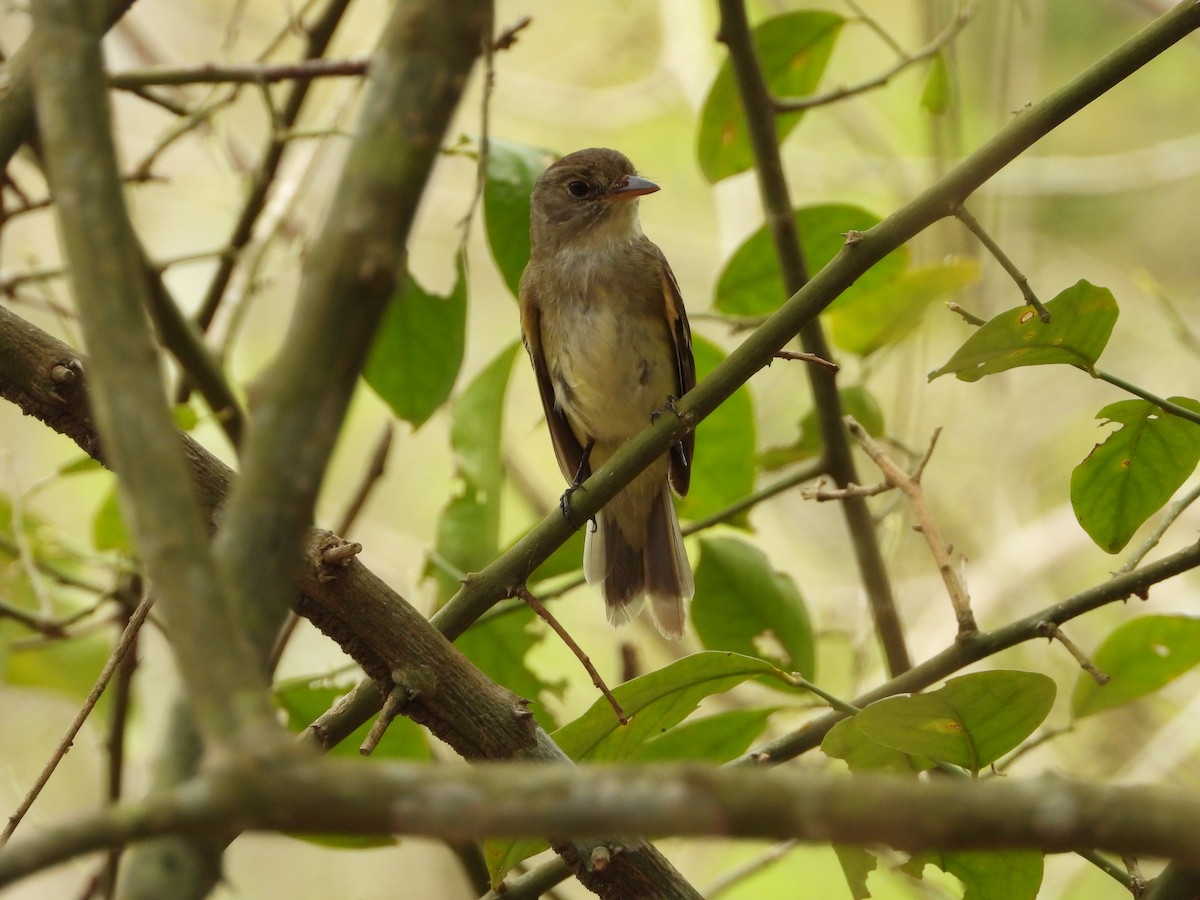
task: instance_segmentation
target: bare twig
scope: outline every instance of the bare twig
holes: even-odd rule
[[[147,594],[134,611],[90,692],[54,751],[50,759],[17,809],[10,817],[0,837],[0,848],[5,845],[48,781],[67,752],[101,696],[125,654],[134,641],[153,604],[151,596]]]
[[[972,313],[964,308],[956,302],[947,302],[946,305],[949,310],[957,314],[968,324],[978,327],[985,324],[986,320]]]
[[[928,44],[911,54],[906,53],[881,29],[872,29],[900,55],[896,63],[880,74],[854,85],[842,87],[805,97],[778,98],[773,102],[777,113],[795,112],[829,104],[885,86],[896,76],[908,68],[935,56],[951,43],[966,26],[974,14],[974,6],[961,8],[947,27]],[[868,25],[875,21],[859,9],[859,15]]]
[[[586,654],[543,604],[523,584],[513,587],[512,596],[520,597],[534,612],[548,624],[575,655],[589,675],[594,685],[603,695],[613,709],[621,726],[629,722],[620,705],[595,668]]]
[[[926,540],[950,597],[958,624],[958,639],[975,634],[978,630],[970,605],[969,594],[951,557],[952,548],[942,537],[920,484],[919,474],[911,475],[899,467],[852,416],[846,416],[845,421],[850,432],[883,474],[886,480],[902,491],[908,499],[917,522],[916,528]],[[940,428],[931,439],[931,447],[936,444]],[[928,455],[921,463],[922,470],[928,459]]]
[[[976,219],[965,207],[960,205],[954,211],[955,216],[970,230],[1002,267],[1017,285],[1021,291],[1026,303],[1037,313],[1041,321],[1048,324],[1051,319],[1050,314],[1033,291],[1026,277]]]
[[[1045,621],[1039,630],[1048,640],[1058,640],[1085,672],[1089,674],[1098,685],[1106,685],[1110,680],[1110,676],[1100,670],[1093,664],[1088,656],[1072,641],[1067,637],[1058,624],[1050,621]]]
[[[368,57],[344,59],[328,59],[318,58],[286,63],[219,64],[177,67],[160,67],[114,74],[109,77],[110,86],[121,90],[134,91],[152,86],[229,83],[252,84],[268,84],[284,81],[300,81],[326,77],[346,77],[367,75],[370,61]]]
[[[786,360],[802,361],[823,367],[831,372],[835,373],[840,370],[840,366],[836,363],[815,354],[799,351],[792,351],[780,350],[774,356],[779,359]]]
[[[359,751],[364,756],[372,754],[393,720],[399,714],[408,694],[408,688],[395,684],[386,697],[382,708],[375,720],[368,734],[360,746]]]
[[[775,845],[759,855],[727,871],[711,883],[704,892],[704,896],[711,900],[738,886],[742,882],[768,868],[784,858],[800,843],[796,840],[788,840]]]
[[[1200,498],[1200,483],[1198,483],[1186,493],[1166,506],[1158,523],[1147,537],[1126,560],[1117,571],[1121,573],[1129,572],[1136,568],[1150,551],[1154,549],[1170,526],[1175,522],[1184,511]]]
[[[894,485],[885,480],[869,486],[850,484],[843,488],[827,488],[825,479],[821,479],[815,487],[803,490],[800,495],[805,499],[821,502],[834,501],[841,501],[851,497],[858,498],[864,498],[878,495],[893,489]]]

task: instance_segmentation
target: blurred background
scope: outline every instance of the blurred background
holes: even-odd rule
[[[1111,289],[1122,309],[1103,367],[1162,396],[1188,393],[1196,382],[1200,273],[1195,212],[1200,205],[1200,108],[1195,87],[1200,38],[1191,37],[1088,107],[991,180],[968,204],[1045,300],[1082,278]],[[728,350],[742,335],[712,313],[715,284],[725,261],[763,221],[753,172],[709,185],[696,162],[697,116],[721,61],[715,4],[684,0],[610,0],[604,3],[499,0],[497,30],[531,16],[512,48],[496,54],[489,134],[562,153],[588,146],[616,146],[663,189],[640,204],[643,227],[671,261],[697,332]],[[1068,498],[1070,471],[1104,435],[1095,412],[1124,395],[1066,366],[1020,369],[973,384],[928,377],[971,332],[961,319],[934,302],[912,336],[864,360],[838,356],[848,383],[865,383],[879,401],[890,437],[919,450],[944,429],[924,483],[944,534],[967,559],[965,571],[982,629],[997,627],[1104,580],[1122,561],[1099,550],[1076,524]],[[914,65],[880,88],[810,112],[782,146],[795,204],[856,203],[882,218],[910,200],[1014,117],[1089,66],[1169,5],[1145,0],[1045,3],[985,2],[946,53],[951,102],[937,115],[921,104],[930,65]],[[114,94],[119,150],[126,170],[150,173],[127,193],[139,232],[183,307],[197,309],[272,126],[258,87],[190,86],[164,92],[190,108],[223,103],[205,125],[168,144],[177,117],[126,92]],[[308,243],[327,207],[354,123],[361,84],[348,78],[319,81],[288,149],[266,218],[213,330],[238,385],[250,385],[285,333]],[[789,492],[752,511],[752,539],[803,593],[818,636],[817,683],[846,698],[880,681],[883,671],[839,509]],[[454,282],[454,254],[465,239],[469,274],[468,348],[458,390],[518,337],[517,306],[491,260],[479,213],[462,228],[473,201],[483,85],[478,72],[452,127],[422,207],[411,245],[411,270],[424,287],[444,294]],[[451,854],[439,844],[406,839],[394,847],[338,851],[279,836],[248,836],[232,845],[220,897],[473,897]],[[105,41],[110,69],[119,73],[155,66],[293,59],[301,42],[288,19],[309,7],[263,0],[141,0]],[[387,471],[353,530],[365,563],[419,608],[432,611],[435,593],[423,573],[441,509],[456,487],[444,409],[417,430],[398,424]],[[1088,720],[1021,760],[1021,772],[1064,771],[1083,777],[1196,784],[1200,722],[1194,679],[1185,679],[1127,710]],[[15,520],[38,520],[41,537],[94,560],[92,578],[111,578],[120,550],[93,550],[111,481],[103,471],[60,477],[78,449],[5,403],[0,406],[0,484]],[[110,632],[53,656],[14,644],[0,660],[0,808],[12,809],[30,786],[105,656]],[[861,13],[911,53],[945,29],[957,5],[940,1],[750,2],[753,23],[793,9],[827,8],[847,17],[821,88],[859,83],[892,66],[898,55]],[[0,244],[5,306],[76,346],[80,345],[48,210],[7,221]],[[509,383],[504,434],[506,540],[516,539],[563,491],[528,368],[521,358]],[[954,640],[954,618],[926,549],[895,500],[883,500],[880,533],[913,656],[920,661]],[[619,678],[621,642],[635,644],[646,670],[697,648],[664,645],[644,620],[614,635],[593,589],[581,587],[554,608],[606,677]],[[910,247],[915,262],[976,259],[978,277],[951,299],[984,318],[1022,303],[1017,288],[958,223],[948,219],[918,237]],[[164,641],[146,630],[130,746],[129,791],[142,791],[175,679]],[[801,848],[714,897],[850,897],[831,849]],[[391,413],[365,385],[358,393],[324,490],[319,524],[337,521]],[[31,830],[100,801],[103,730],[99,719],[86,728],[22,828]],[[751,381],[759,451],[793,443],[810,404],[801,363],[778,363]],[[767,847],[751,843],[663,841],[662,848],[702,891]],[[303,623],[280,664],[281,679],[323,675],[352,684],[355,671],[335,645]],[[564,648],[547,638],[532,653],[533,666],[568,687],[545,701],[567,722],[594,702],[594,689]],[[1117,898],[1123,890],[1077,858],[1051,857],[1042,897]],[[1064,703],[1079,669],[1061,648],[1037,642],[988,660],[986,667],[1028,668],[1055,676]],[[330,59],[369,54],[390,4],[357,0],[333,42]],[[871,876],[875,897],[957,896],[954,880],[931,870],[925,883],[885,871]],[[75,896],[90,862],[79,861],[4,894],[13,897]],[[1071,623],[1069,635],[1088,649],[1132,612],[1118,603]],[[1190,612],[1196,578],[1189,575],[1154,588],[1155,611]],[[30,22],[22,5],[8,4],[0,18],[0,45],[9,54],[23,42]],[[46,193],[32,162],[19,159],[12,174],[31,199]],[[1200,519],[1193,510],[1169,532],[1164,552],[1193,541]],[[201,417],[195,436],[227,461],[233,455],[216,426]],[[804,719],[795,708],[771,720],[779,732]],[[571,883],[558,896],[587,896]],[[878,480],[863,460],[863,481]]]

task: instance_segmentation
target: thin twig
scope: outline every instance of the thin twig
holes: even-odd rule
[[[983,245],[1018,286],[1021,291],[1027,305],[1034,309],[1043,323],[1048,324],[1051,319],[1050,314],[1033,291],[1026,277],[976,219],[965,207],[960,205],[955,209],[954,214]]]
[[[350,77],[367,75],[370,63],[369,56],[344,59],[308,59],[297,62],[281,63],[221,64],[205,64],[197,66],[161,67],[111,74],[108,81],[113,88],[134,92],[150,86],[230,83],[251,84],[269,84],[285,81],[300,81],[328,77]]]
[[[11,816],[0,836],[0,848],[5,845],[48,781],[63,758],[69,750],[82,727],[104,691],[125,654],[134,641],[153,604],[152,596],[147,594],[134,611],[90,692],[31,789]]]
[[[752,509],[763,502],[824,474],[824,466],[819,462],[798,468],[793,473],[773,484],[754,492],[707,517],[688,524],[682,531],[685,537],[708,529],[716,525],[727,521]]]
[[[952,548],[942,537],[920,484],[919,476],[909,474],[894,462],[881,447],[852,416],[845,416],[845,422],[850,432],[889,482],[902,491],[908,499],[917,522],[915,529],[923,535],[929,547],[952,603],[958,624],[958,636],[960,640],[975,634],[978,630],[971,608],[968,591],[951,558]],[[931,451],[940,433],[940,429],[935,432],[931,441]],[[922,469],[928,460],[922,462]]]
[[[985,324],[986,320],[972,313],[964,308],[956,302],[947,302],[946,305],[949,310],[957,314],[968,324],[978,327]]]
[[[1039,632],[1049,640],[1057,640],[1077,662],[1083,670],[1089,674],[1097,684],[1102,686],[1110,682],[1110,676],[1098,669],[1084,652],[1072,641],[1067,637],[1058,624],[1051,621],[1045,621],[1039,628]]]
[[[335,533],[343,537],[349,535],[368,499],[386,472],[387,462],[393,442],[394,428],[392,423],[388,421],[381,432],[368,465],[363,474],[357,489],[336,527]]]
[[[540,601],[522,584],[513,588],[511,596],[519,597],[541,618],[548,624],[575,655],[589,675],[594,685],[603,695],[613,709],[621,725],[626,725],[629,721],[619,703],[613,695],[587,656],[566,630]]]
[[[775,845],[756,857],[727,871],[709,885],[703,895],[711,900],[736,887],[746,880],[780,861],[799,844],[799,840],[788,840]]]
[[[394,685],[384,701],[383,707],[374,722],[367,736],[360,745],[359,752],[365,756],[373,753],[386,731],[408,698],[408,689],[399,685]]]
[[[849,484],[843,488],[832,488],[826,487],[825,479],[821,479],[815,487],[801,491],[801,497],[806,500],[812,500],[820,502],[841,501],[850,498],[864,498],[878,495],[894,489],[894,485],[885,480],[872,485],[865,485]]]
[[[1200,424],[1200,413],[1158,396],[1124,379],[1107,372],[1095,369],[1091,374],[1097,379],[1108,383],[1149,402],[1168,413],[1196,424]]]
[[[490,149],[491,102],[495,87],[495,70],[494,57],[496,52],[509,49],[516,43],[518,34],[532,22],[531,16],[523,16],[494,38],[490,34],[485,37],[482,55],[483,59],[483,84],[480,105],[480,129],[477,142],[478,149],[477,156],[475,191],[465,213],[460,222],[462,233],[460,251],[464,248],[469,237],[471,224],[482,200],[487,182],[487,171]]]
[[[128,649],[118,664],[112,684],[108,733],[105,745],[107,753],[107,802],[115,805],[123,798],[124,768],[127,732],[132,702],[133,681],[138,665],[138,633],[135,632]],[[132,572],[124,577],[116,594],[121,603],[122,629],[128,627],[132,610],[136,609],[136,600],[144,595],[145,588],[140,573]],[[115,898],[122,852],[122,848],[114,848],[106,856],[102,872],[103,898]]]
[[[814,354],[801,351],[794,351],[780,350],[774,356],[779,359],[793,361],[801,361],[820,366],[834,373],[840,371],[840,366],[836,363]]]
[[[896,76],[908,68],[935,56],[951,43],[966,26],[974,14],[974,6],[960,10],[948,26],[929,43],[912,54],[908,54],[881,29],[873,29],[901,56],[890,68],[871,78],[851,86],[844,86],[825,92],[804,97],[775,98],[774,106],[777,113],[795,112],[829,104],[885,86]],[[870,24],[875,21],[860,11],[859,15],[865,23]]]
[[[1200,497],[1200,483],[1198,483],[1185,494],[1165,507],[1163,514],[1152,531],[1117,571],[1121,573],[1129,572],[1136,568],[1150,551],[1154,549],[1170,526],[1178,519],[1180,515]]]

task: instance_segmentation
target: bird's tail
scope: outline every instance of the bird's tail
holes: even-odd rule
[[[609,620],[615,627],[624,624],[639,613],[647,594],[651,599],[651,615],[660,632],[670,640],[682,637],[686,617],[685,606],[694,593],[694,581],[668,486],[665,482],[642,515],[630,515],[631,510],[615,503],[597,516],[595,531],[588,531],[585,540],[585,576],[589,583],[601,585]]]

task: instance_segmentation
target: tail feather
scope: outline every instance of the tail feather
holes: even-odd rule
[[[627,623],[641,610],[646,595],[651,596],[651,613],[657,627],[664,636],[674,640],[682,637],[686,616],[686,603],[694,593],[693,577],[669,491],[665,482],[644,516],[627,523],[606,509],[597,518],[596,530],[587,532],[585,539],[584,573],[588,583],[600,585],[606,603],[608,620],[615,626]]]
[[[651,597],[651,614],[658,629],[666,638],[677,639],[682,637],[686,616],[685,606],[694,594],[694,582],[678,521],[669,491],[665,485],[651,508],[647,523],[644,557],[646,591]]]
[[[633,546],[618,525],[615,516],[602,512],[596,516],[595,530],[589,530],[585,537],[584,572],[587,583],[600,585],[605,601],[608,621],[615,627],[628,623],[639,613],[643,605],[645,591],[641,549]]]

